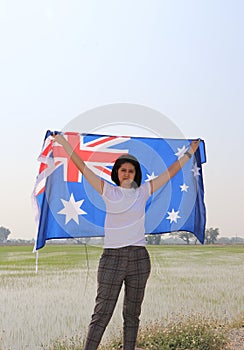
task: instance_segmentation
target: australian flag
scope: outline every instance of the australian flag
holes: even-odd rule
[[[82,175],[68,156],[61,145],[54,141],[51,131],[47,131],[39,159],[40,167],[34,190],[34,195],[37,211],[38,230],[35,248],[40,250],[45,244],[45,240],[88,237],[104,237],[105,205],[100,195],[90,185]],[[204,141],[200,141],[199,147],[194,155],[170,181],[150,197],[146,205],[145,226],[145,234],[159,234],[177,231],[185,231],[193,233],[201,243],[204,243],[204,237],[206,217],[202,168],[202,164],[206,162],[205,148]],[[113,183],[111,179],[111,170],[116,159],[123,154],[129,153],[135,156],[141,164],[142,174],[142,183],[156,177],[178,159],[180,159],[189,148],[192,140],[180,139],[173,139],[85,134],[74,132],[64,132],[64,136],[90,169],[106,181]]]

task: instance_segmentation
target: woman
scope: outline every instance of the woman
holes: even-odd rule
[[[92,172],[72,147],[60,133],[53,136],[57,142],[62,145],[74,163],[92,186],[101,194],[106,206],[106,215],[104,227],[105,236],[104,241],[104,250],[99,263],[97,280],[98,284],[95,308],[89,328],[84,350],[93,350],[97,349],[107,325],[111,319],[123,282],[125,287],[124,293],[123,314],[124,323],[123,330],[123,350],[134,350],[139,326],[139,318],[146,285],[150,272],[150,259],[146,248],[145,231],[144,226],[145,208],[148,197],[169,181],[182,167],[197,150],[200,140],[192,141],[190,149],[178,160],[156,178],[141,185],[142,175],[140,165],[137,159],[131,155],[126,154],[118,158],[113,167],[111,177],[117,186],[109,184]]]

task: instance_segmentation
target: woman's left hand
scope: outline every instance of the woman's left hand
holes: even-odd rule
[[[199,145],[201,141],[200,139],[196,140],[193,140],[191,143],[190,153],[194,154],[198,148]]]

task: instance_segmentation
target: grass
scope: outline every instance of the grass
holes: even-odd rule
[[[81,350],[83,342],[93,309],[96,290],[96,271],[100,255],[102,251],[101,247],[94,247],[88,246],[88,263],[84,245],[48,245],[39,252],[39,273],[35,274],[35,257],[30,246],[8,247],[0,247],[0,291],[1,295],[0,312],[0,349],[21,350],[26,349]],[[141,332],[138,340],[140,345],[149,349],[171,349],[169,343],[178,333],[183,335],[193,333],[194,325],[198,326],[193,340],[188,336],[190,342],[198,340],[197,332],[207,334],[205,338],[217,340],[225,326],[241,324],[240,317],[244,308],[243,282],[244,268],[244,246],[149,246],[152,264],[152,272],[147,287],[141,318]],[[117,339],[114,344],[118,343],[122,322],[121,316],[123,292],[121,294],[116,310],[103,338],[103,344],[108,344],[113,339]],[[162,345],[166,340],[158,339],[163,333],[169,345]],[[208,329],[214,332],[211,337],[206,333]],[[161,347],[156,348],[154,342],[159,342]],[[217,333],[216,325],[222,325]],[[154,333],[153,339],[147,336]]]
[[[179,315],[176,319],[169,321],[165,324],[164,322],[160,321],[155,322],[141,329],[140,329],[137,341],[138,346],[144,349],[151,350],[184,350],[188,349],[199,350],[223,350],[227,345],[227,335],[226,330],[228,329],[227,325],[216,325],[215,320],[207,320],[197,315],[191,316],[186,318]],[[121,338],[110,342],[100,347],[100,350],[113,350],[122,348],[122,341]]]
[[[177,318],[165,326],[157,323],[140,333],[138,341],[139,345],[155,350],[181,349],[183,350],[187,349],[202,350],[221,350],[227,343],[226,334],[221,326],[217,328],[215,321],[199,319],[196,317],[191,316],[186,319]]]

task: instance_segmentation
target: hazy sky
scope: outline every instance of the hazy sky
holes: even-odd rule
[[[0,225],[11,229],[11,238],[35,238],[36,229],[31,201],[31,194],[39,166],[37,159],[47,129],[57,130],[65,128],[75,118],[90,109],[109,104],[128,103],[146,106],[163,114],[188,138],[200,137],[205,140],[208,162],[204,165],[205,201],[207,209],[207,227],[219,227],[221,236],[244,236],[243,220],[244,212],[243,198],[244,192],[243,120],[244,74],[244,0],[173,0],[129,1],[125,0],[81,1],[45,0],[37,2],[32,0],[0,0],[0,34],[1,40],[0,71],[1,161],[0,184]],[[125,119],[114,115],[114,123],[134,121],[127,115]],[[86,131],[88,121],[80,116],[81,132]],[[159,125],[152,125],[152,129],[156,131]],[[102,120],[94,120],[94,123],[102,124]]]

